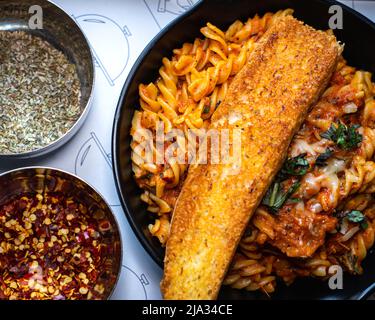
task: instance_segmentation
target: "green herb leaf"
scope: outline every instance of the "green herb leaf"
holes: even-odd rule
[[[345,150],[350,150],[356,148],[358,145],[363,140],[363,136],[355,130],[360,127],[358,125],[354,125],[348,127],[342,123],[334,124],[332,123],[329,129],[325,132],[321,134],[321,137],[332,141],[336,143],[339,148]]]
[[[304,201],[300,198],[289,198],[288,201],[288,203],[298,203]]]
[[[277,212],[280,208],[281,209],[284,204],[292,194],[296,192],[300,185],[300,181],[297,181],[285,192],[282,190],[280,182],[276,181],[275,181],[273,185],[269,188],[266,195],[263,199],[262,203],[270,208],[273,212]]]
[[[291,176],[302,176],[306,174],[309,168],[309,164],[307,160],[305,159],[306,155],[306,153],[305,153],[298,156],[291,158],[288,159],[284,164],[282,168],[279,172],[277,176],[277,179],[281,181],[285,180]]]
[[[360,211],[358,210],[351,210],[353,211],[340,212],[335,215],[338,219],[349,219],[347,220],[354,223],[358,223],[363,230],[366,230],[368,227],[368,222],[365,215]]]
[[[349,221],[356,223],[360,223],[364,221],[365,220],[365,216],[364,215],[361,211],[356,210],[352,210],[354,211],[351,211],[346,215]]]
[[[329,140],[336,141],[336,132],[337,130],[333,123],[329,126],[331,127],[325,132],[320,134],[321,137]]]
[[[316,160],[315,165],[320,166],[324,166],[326,165],[326,161],[332,156],[333,152],[333,150],[329,149],[327,149],[324,153],[320,154]]]
[[[364,221],[360,223],[361,228],[364,230],[366,230],[368,227],[368,222],[366,218]]]
[[[349,150],[357,147],[359,143],[361,143],[363,139],[363,136],[356,131],[360,126],[358,125],[354,125],[350,127],[349,126],[347,133],[347,142],[346,140],[343,146],[343,149]]]

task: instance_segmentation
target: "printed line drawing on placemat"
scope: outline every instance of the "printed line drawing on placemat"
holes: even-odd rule
[[[157,0],[159,1],[151,0],[143,0],[147,8],[150,12],[153,18],[160,29],[168,23],[172,19],[188,10],[194,3],[196,1],[190,0]]]
[[[73,16],[73,17],[83,30],[87,37],[95,59],[96,66],[100,68],[111,86],[114,86],[115,82],[123,73],[127,65],[129,58],[129,43],[128,38],[132,34],[125,24],[122,28],[117,22],[110,18],[99,14],[83,14],[85,15]]]
[[[148,299],[147,288],[150,284],[150,283],[145,274],[143,273],[139,275],[132,269],[126,265],[122,265],[123,268],[120,280],[120,282],[126,283],[126,287],[131,288],[131,292],[126,290],[121,292],[121,299],[129,299],[142,300],[140,299],[146,300]],[[122,296],[125,294],[127,296]]]
[[[158,12],[167,12],[178,15],[184,12],[190,8],[193,4],[193,1],[189,0],[177,0],[173,1],[169,0],[159,0],[158,3]]]
[[[115,188],[115,184],[113,180],[112,167],[111,153],[107,152],[100,141],[95,132],[91,132],[89,137],[82,145],[77,154],[75,161],[75,174],[83,178],[96,188],[105,198],[110,206],[118,206],[119,202]]]

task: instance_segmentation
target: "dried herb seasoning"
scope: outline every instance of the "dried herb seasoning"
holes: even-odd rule
[[[81,114],[82,110],[80,104],[80,84],[75,65],[69,62],[67,58],[63,53],[41,38],[22,31],[0,31],[0,153],[5,154],[23,153],[41,148],[46,146],[63,136],[74,124]]]

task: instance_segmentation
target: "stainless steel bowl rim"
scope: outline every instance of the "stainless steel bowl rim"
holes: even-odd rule
[[[113,294],[117,286],[120,276],[122,267],[123,255],[123,251],[122,236],[120,226],[118,220],[116,216],[113,212],[111,207],[100,192],[94,187],[90,184],[78,176],[67,171],[58,168],[46,166],[25,166],[27,167],[22,167],[6,171],[7,172],[0,173],[0,177],[3,177],[14,172],[30,170],[39,169],[56,171],[67,175],[72,177],[82,182],[86,186],[87,186],[100,196],[101,199],[108,208],[110,213],[111,213],[116,225],[119,234],[120,254],[119,260],[120,262],[119,266],[119,270],[117,271],[116,280],[110,292],[107,297],[107,300],[109,300]]]
[[[61,6],[54,3],[48,1],[49,4],[55,7],[60,10],[65,16],[75,24],[81,33],[81,35],[85,41],[86,44],[89,49],[90,58],[92,67],[92,81],[90,85],[90,94],[85,106],[79,117],[75,122],[71,128],[60,137],[49,144],[43,147],[24,152],[16,153],[0,153],[0,159],[16,159],[14,158],[22,159],[31,157],[35,157],[44,155],[57,149],[69,141],[80,128],[83,124],[92,106],[93,95],[96,81],[95,82],[96,71],[93,53],[87,37],[80,26]]]

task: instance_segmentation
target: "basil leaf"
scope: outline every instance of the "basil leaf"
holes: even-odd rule
[[[286,160],[282,168],[279,172],[277,176],[277,179],[281,181],[285,180],[289,178],[289,176],[302,176],[306,174],[309,168],[309,164],[307,160],[305,159],[306,155],[306,153],[293,157]]]
[[[348,127],[342,123],[334,124],[332,123],[329,129],[325,132],[320,134],[321,137],[332,141],[336,143],[339,148],[345,150],[351,150],[357,147],[359,143],[363,141],[363,136],[355,130],[358,129],[360,125],[353,125]]]
[[[329,128],[326,132],[320,134],[321,137],[327,139],[327,140],[336,141],[336,128],[332,123]]]
[[[292,194],[296,192],[296,191],[300,186],[300,182],[296,181],[285,193],[281,188],[280,182],[276,181],[268,190],[265,197],[263,199],[262,203],[270,208],[273,212],[277,212],[280,208],[281,209],[284,204]]]
[[[354,148],[357,147],[358,144],[362,142],[363,138],[364,137],[355,130],[361,126],[357,125],[354,125],[350,127],[349,126],[347,133],[347,141],[343,144],[342,148],[346,150],[349,150]]]
[[[316,160],[315,165],[319,166],[321,167],[326,165],[326,161],[332,156],[333,152],[334,151],[330,149],[326,149],[326,151],[324,153],[320,154]]]

